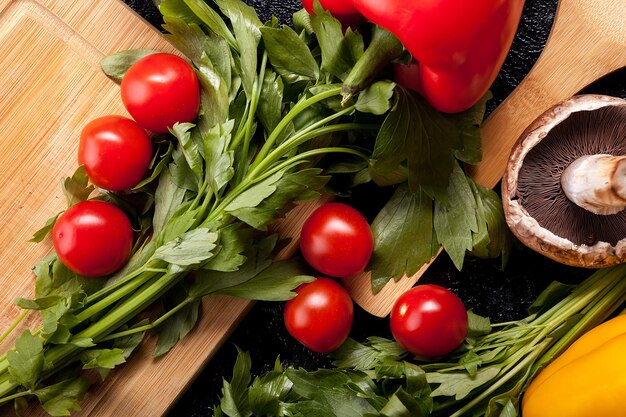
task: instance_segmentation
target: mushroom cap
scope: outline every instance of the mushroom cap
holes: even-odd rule
[[[606,153],[616,155],[626,155],[626,100],[613,97],[597,95],[579,95],[561,102],[537,118],[524,132],[515,144],[510,156],[502,182],[502,193],[503,205],[508,226],[517,238],[530,248],[554,260],[568,265],[595,268],[606,267],[626,262],[626,209],[614,215],[603,216],[591,213],[571,202],[562,190],[560,183],[561,173],[575,160],[584,155]],[[601,139],[608,136],[607,142]]]

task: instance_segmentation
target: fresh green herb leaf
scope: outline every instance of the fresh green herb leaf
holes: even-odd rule
[[[304,33],[310,36],[314,31],[311,22],[310,15],[306,9],[303,8],[292,14],[293,26],[298,33]]]
[[[375,245],[371,260],[368,267],[372,272],[372,288],[375,293],[381,290],[388,281],[392,279],[399,280],[404,274],[413,275],[426,263],[431,259],[432,224],[433,212],[432,200],[421,190],[414,195],[406,184],[401,184],[388,202],[379,213],[372,224],[372,229]]]
[[[44,364],[44,358],[43,345],[39,337],[33,335],[29,330],[25,330],[16,340],[14,349],[7,351],[7,359],[9,363],[9,374],[14,381],[28,389],[34,390],[39,381]]]
[[[472,254],[477,257],[482,258],[494,258],[502,255],[503,259],[502,266],[505,266],[512,240],[510,237],[510,232],[506,222],[500,196],[494,191],[474,183],[471,179],[468,179],[476,200],[476,214],[478,225],[478,232],[473,234]]]
[[[389,81],[379,81],[376,82],[360,93],[356,103],[357,110],[364,113],[370,113],[376,115],[381,115],[387,112],[390,108],[393,95],[396,84]]]
[[[402,347],[395,342],[387,339],[375,337],[370,337],[365,344],[359,343],[352,339],[348,339],[336,350],[329,355],[336,360],[332,364],[339,368],[347,368],[366,371],[373,369],[377,366],[388,360],[400,361],[407,353]]]
[[[529,314],[539,314],[550,309],[561,300],[571,293],[575,287],[574,285],[570,285],[555,281],[553,281],[544,289],[528,309]]]
[[[80,358],[83,363],[83,369],[93,369],[97,368],[112,369],[125,362],[125,358],[121,349],[113,348],[115,349],[92,349],[86,350],[81,353]]]
[[[226,16],[228,17],[231,23],[238,47],[237,49],[238,53],[234,57],[238,69],[241,76],[243,88],[250,100],[253,95],[257,77],[257,50],[261,37],[260,28],[262,24],[259,19],[254,8],[240,1],[226,0],[215,0],[215,2]]]
[[[437,372],[428,373],[427,376],[429,384],[436,384],[440,385],[430,394],[434,397],[441,396],[453,397],[458,401],[466,397],[471,391],[484,385],[496,378],[502,368],[494,365],[489,367],[480,369],[476,373],[472,378],[466,371],[441,373]]]
[[[445,203],[447,196],[446,192],[454,163],[450,141],[451,124],[440,114],[434,110],[417,95],[400,87],[396,87],[397,101],[385,119],[378,134],[372,156],[375,161],[372,167],[373,171],[381,170],[386,171],[395,170],[398,165],[406,162],[408,169],[408,181],[411,191],[416,192],[421,188],[430,196]],[[372,178],[378,177],[374,172]]]
[[[203,269],[224,272],[232,272],[237,271],[246,260],[246,258],[243,254],[247,246],[252,240],[252,229],[240,223],[235,223],[224,227],[219,230],[219,243],[218,247],[219,251],[203,266]]]
[[[158,7],[160,11],[164,18],[175,18],[180,19],[187,23],[201,24],[202,20],[198,18],[194,12],[185,4],[184,0],[158,0]]]
[[[153,233],[157,237],[182,204],[185,196],[185,189],[177,185],[170,170],[164,170],[160,178],[159,183],[155,193],[155,212],[153,218]]]
[[[467,312],[468,316],[468,332],[467,336],[470,338],[474,338],[488,334],[492,331],[491,322],[489,318],[480,316],[470,310]]]
[[[288,84],[293,84],[300,81],[316,81],[319,77],[319,67],[309,48],[301,38],[287,25],[282,28],[261,27],[261,32],[267,53],[270,61],[274,69],[283,79]]]
[[[293,290],[302,284],[314,281],[315,278],[306,274],[306,269],[298,259],[291,259],[282,261],[275,262],[252,278],[240,284],[219,290],[218,292],[222,294],[234,296],[241,298],[268,301],[282,301],[289,300],[297,295]]]
[[[274,71],[267,69],[264,74],[262,87],[257,114],[266,131],[271,132],[274,130],[282,118],[283,102],[283,92],[284,88],[283,81]]]
[[[487,102],[492,97],[491,93],[487,93],[480,101],[471,108],[463,112],[447,116],[457,128],[457,133],[453,138],[453,145],[455,157],[464,162],[475,165],[479,163],[482,159],[481,134],[480,127],[485,115]]]
[[[271,265],[272,261],[269,257],[274,249],[277,241],[277,236],[271,235],[246,248],[243,253],[245,261],[237,270],[230,272],[221,272],[204,269],[197,271],[194,275],[195,279],[189,291],[190,298],[198,298],[231,287],[237,286],[250,280]]]
[[[448,205],[435,200],[434,218],[433,222],[438,241],[442,244],[455,265],[460,271],[462,267],[466,251],[472,250],[472,233],[479,231],[476,216],[476,202],[467,178],[456,161],[447,192]]]
[[[191,129],[196,125],[189,123],[177,123],[169,130],[178,140],[180,145],[178,149],[182,151],[186,161],[198,184],[203,180],[203,163],[200,151],[200,147],[203,144],[199,144],[191,134]]]
[[[45,297],[32,299],[19,298],[15,300],[15,305],[23,309],[36,310],[43,310],[51,307],[59,303],[64,298],[57,296],[49,296]]]
[[[260,230],[266,230],[268,224],[294,206],[292,202],[309,200],[319,196],[318,190],[324,186],[329,178],[321,175],[321,169],[311,168],[287,174],[281,171],[249,190],[256,189],[259,185],[264,183],[263,187],[256,190],[249,196],[254,198],[255,205],[249,202],[234,210],[230,205],[228,211],[241,220],[253,227]],[[268,193],[270,187],[274,189],[272,193]],[[260,195],[268,194],[260,200]]]
[[[377,410],[364,398],[356,395],[350,385],[369,379],[363,372],[346,370],[341,371],[321,369],[313,372],[309,372],[289,368],[286,372],[287,376],[293,383],[293,391],[300,396],[312,400],[316,403],[317,408],[328,411],[332,416],[353,417],[361,417],[370,413],[375,415]],[[304,402],[295,406],[298,410],[302,404],[309,409]]]
[[[136,332],[126,336],[116,338],[113,342],[112,347],[122,350],[122,356],[127,360],[132,354],[139,346],[144,338],[145,332]],[[134,326],[130,327],[126,325],[121,327],[119,330],[122,331],[131,329],[141,327],[148,324],[150,322],[146,319],[144,319],[135,324]]]
[[[158,51],[146,49],[132,49],[130,50],[121,51],[105,57],[100,61],[100,65],[104,73],[115,81],[120,83],[128,69],[135,63],[141,59]]]
[[[157,180],[160,176],[163,171],[171,161],[171,157],[174,149],[172,142],[167,141],[166,150],[162,154],[158,153],[155,156],[150,165],[151,169],[150,176],[146,178],[137,184],[132,190],[137,190]]]
[[[61,213],[58,214],[48,219],[43,227],[34,233],[32,237],[28,242],[38,243],[44,240],[47,235],[51,232],[57,220]]]
[[[68,205],[68,207],[80,202],[87,200],[95,188],[93,185],[88,185],[88,177],[85,170],[85,166],[79,166],[71,177],[64,178],[62,182],[64,194],[65,194]]]
[[[182,307],[160,325],[158,333],[159,335],[153,357],[158,357],[168,352],[178,341],[183,339],[193,328],[197,322],[200,305],[200,300],[194,300],[188,297],[188,289],[186,285],[179,285],[174,290],[169,292],[167,296],[163,301],[163,311],[167,312],[172,309]]]
[[[233,177],[234,173],[233,165],[234,161],[234,154],[229,149],[234,122],[232,119],[222,124],[217,125],[206,133],[203,138],[203,147],[206,161],[205,180],[210,186],[214,194],[218,195]]]
[[[213,256],[213,250],[215,249],[218,236],[216,232],[210,232],[208,229],[202,228],[190,230],[181,236],[166,243],[155,250],[154,259],[159,259],[174,265],[182,267],[187,267],[205,262]]]
[[[251,380],[251,359],[249,353],[243,352],[237,347],[238,354],[233,371],[233,376],[230,383],[224,380],[223,383],[222,393],[223,397],[220,405],[222,412],[229,416],[250,416],[248,403],[247,388]]]
[[[338,78],[343,81],[347,76],[358,60],[364,54],[364,42],[361,35],[348,28],[344,34],[341,22],[335,18],[327,11],[320,9],[314,14],[310,16],[310,22],[317,36],[322,55],[322,59],[321,70],[330,74]]]
[[[284,403],[293,385],[284,373],[279,361],[277,359],[274,370],[254,379],[248,394],[250,411],[257,416],[269,415],[278,416],[285,415],[285,410],[286,406]]]
[[[36,390],[34,393],[38,398],[44,410],[52,416],[69,416],[71,411],[80,411],[81,408],[79,403],[84,397],[88,389],[90,384],[88,380],[84,378],[73,378]]]
[[[183,0],[185,4],[194,15],[205,24],[206,24],[208,28],[222,38],[226,40],[231,47],[237,50],[238,46],[237,42],[235,38],[224,21],[217,12],[210,7],[204,0]]]

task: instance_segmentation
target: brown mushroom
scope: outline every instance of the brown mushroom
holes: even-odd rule
[[[560,103],[540,116],[521,136],[512,151],[502,183],[503,204],[508,226],[525,245],[559,262],[576,266],[599,268],[626,262],[626,165],[626,100],[598,95],[580,95]]]

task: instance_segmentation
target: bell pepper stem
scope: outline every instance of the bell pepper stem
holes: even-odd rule
[[[345,80],[342,87],[342,105],[345,105],[355,95],[362,91],[381,70],[388,64],[394,60],[402,56],[404,52],[404,48],[400,41],[390,32],[378,26],[373,25],[371,42],[363,54],[359,59]]]

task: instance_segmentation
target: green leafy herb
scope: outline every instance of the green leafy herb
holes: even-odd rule
[[[372,225],[375,247],[369,267],[372,272],[372,288],[374,292],[379,292],[390,279],[398,279],[405,274],[411,275],[416,273],[420,267],[431,259],[433,255],[431,251],[433,205],[431,198],[423,191],[413,194],[409,189],[408,185],[402,184],[397,189],[389,201],[377,216]]]
[[[319,68],[317,63],[306,43],[290,28],[286,26],[282,28],[263,27],[260,29],[270,62],[275,70],[286,82],[290,84],[302,81],[313,81],[319,79]]]
[[[38,243],[44,240],[47,235],[51,232],[57,220],[61,213],[59,213],[52,217],[47,220],[44,226],[34,233],[32,237],[29,241],[34,243]]]
[[[472,233],[478,232],[478,223],[476,217],[476,199],[465,175],[459,166],[455,163],[446,197],[447,205],[435,200],[434,219],[434,227],[438,241],[443,245],[456,267],[460,270],[464,260],[466,251],[471,250],[473,242]]]
[[[83,378],[78,378],[74,379],[70,379],[39,389],[34,392],[41,404],[43,409],[52,416],[69,416],[71,411],[80,411],[81,408],[79,403],[84,397],[89,387],[89,381]]]
[[[62,180],[63,190],[67,200],[68,207],[80,202],[87,200],[95,188],[93,185],[88,185],[88,177],[83,166],[79,166],[72,176]]]
[[[133,49],[118,52],[103,58],[100,63],[102,69],[104,73],[115,81],[119,83],[121,82],[123,77],[129,68],[135,63],[141,59],[158,51],[147,49]]]
[[[306,415],[311,416],[443,416],[450,417],[483,416],[490,417],[519,416],[520,397],[531,380],[540,369],[561,353],[579,336],[614,312],[621,304],[626,286],[626,265],[596,272],[572,291],[563,291],[562,285],[553,285],[538,299],[533,309],[542,313],[534,313],[519,321],[491,326],[488,319],[469,313],[471,331],[466,343],[439,362],[407,359],[408,355],[394,341],[373,337],[362,343],[349,339],[331,355],[335,360],[335,368],[310,371],[291,368],[283,369],[278,363],[270,373],[255,377],[251,384],[249,355],[240,352],[238,356],[246,358],[246,367],[239,367],[237,396],[231,396],[228,410],[217,408],[215,415],[236,416],[231,410],[237,410],[245,415],[265,415],[250,411],[250,400],[253,392],[265,392],[263,396],[255,398],[255,409],[276,416]],[[241,386],[247,381],[248,388]]]
[[[17,383],[29,389],[33,390],[38,384],[44,364],[43,344],[40,339],[29,331],[25,330],[16,340],[14,349],[7,352],[7,358],[9,365],[8,369],[11,376]]]

